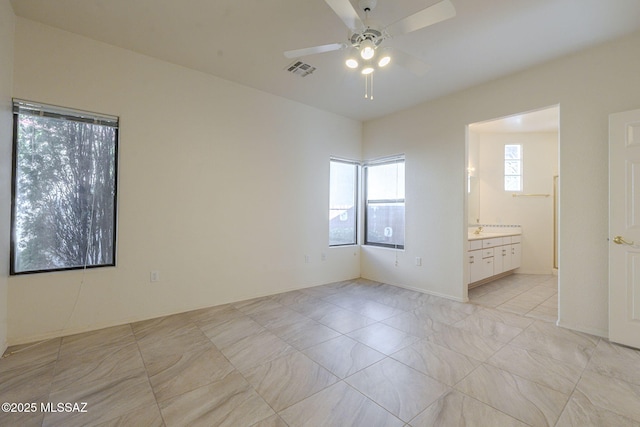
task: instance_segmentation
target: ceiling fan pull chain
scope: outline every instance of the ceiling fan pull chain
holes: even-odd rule
[[[371,73],[370,76],[371,79],[370,84],[370,100],[373,100],[373,77],[374,73]]]
[[[365,91],[364,98],[367,99],[368,97],[368,77],[369,76],[365,75]]]

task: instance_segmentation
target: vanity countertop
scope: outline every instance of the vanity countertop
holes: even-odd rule
[[[468,233],[468,240],[470,241],[474,240],[494,238],[521,235],[521,231],[515,231],[493,232],[487,232],[483,231],[478,234],[471,232]]]

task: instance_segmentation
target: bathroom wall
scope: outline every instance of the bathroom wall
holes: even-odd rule
[[[547,133],[478,133],[479,160],[476,173],[479,181],[481,223],[503,225],[510,224],[521,225],[523,234],[522,241],[522,266],[517,273],[532,274],[552,274],[553,267],[553,177],[558,175],[558,132]],[[504,144],[521,144],[523,159],[523,190],[518,197],[513,197],[513,192],[504,191]],[[527,194],[545,194],[549,197],[521,197]]]

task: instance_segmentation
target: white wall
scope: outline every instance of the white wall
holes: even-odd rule
[[[407,184],[406,250],[402,252],[386,251],[370,248],[362,251],[362,276],[375,280],[383,280],[461,299],[465,298],[463,247],[466,242],[465,169],[465,128],[467,124],[560,104],[560,206],[559,325],[604,336],[608,330],[608,164],[608,114],[640,107],[640,32],[628,37],[594,48],[376,120],[364,124],[363,156],[367,158],[406,152]],[[423,267],[414,267],[414,256],[423,256]],[[392,267],[397,253],[400,266]]]
[[[329,156],[361,159],[361,123],[207,75],[25,20],[16,20],[14,97],[120,116],[118,267],[81,271],[15,276],[9,279],[9,342],[18,343],[189,310],[293,289],[359,277],[360,258],[359,248],[328,248],[328,214]],[[150,270],[160,270],[160,282],[150,283]],[[327,253],[327,261],[321,261],[321,252]],[[305,264],[304,255],[309,254],[311,262]]]
[[[8,275],[9,271],[10,222],[11,188],[12,116],[11,107],[13,68],[13,47],[15,22],[16,18],[9,0],[0,0],[0,355],[7,348]]]
[[[478,133],[479,161],[477,172],[479,179],[480,218],[482,224],[506,224],[522,226],[522,267],[516,272],[524,274],[553,274],[553,177],[558,174],[558,133]],[[549,194],[549,197],[512,197],[513,192],[504,192],[504,144],[521,144],[523,148],[523,194]]]

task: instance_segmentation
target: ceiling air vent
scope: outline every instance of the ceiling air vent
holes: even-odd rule
[[[287,71],[300,76],[305,77],[309,75],[315,71],[317,67],[314,67],[301,61],[293,61],[286,69]]]

